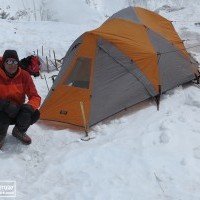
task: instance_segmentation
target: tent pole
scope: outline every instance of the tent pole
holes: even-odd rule
[[[159,112],[160,103],[161,89],[161,85],[159,85],[159,93],[155,98],[155,100],[157,105],[157,109]]]
[[[86,137],[88,137],[88,125],[86,123],[86,119],[84,109],[83,103],[81,100],[80,104],[81,112],[84,124],[85,129]]]

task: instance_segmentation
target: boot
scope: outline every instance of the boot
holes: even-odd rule
[[[12,135],[18,139],[24,144],[28,145],[31,144],[31,140],[32,141],[30,137],[25,133],[27,132],[24,133],[20,132],[16,126],[13,128]]]
[[[3,146],[5,141],[5,137],[7,136],[4,135],[0,135],[0,150]]]

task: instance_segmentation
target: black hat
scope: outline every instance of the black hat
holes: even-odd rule
[[[13,58],[19,62],[19,58],[17,52],[14,50],[5,50],[4,55],[3,53],[2,63],[3,63],[9,58]]]

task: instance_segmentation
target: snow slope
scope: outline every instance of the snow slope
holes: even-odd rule
[[[33,138],[33,143],[29,146],[24,146],[11,136],[12,125],[9,129],[6,142],[3,151],[0,151],[0,181],[7,180],[16,181],[17,193],[16,200],[64,200],[108,200],[144,200],[148,199],[171,200],[200,200],[200,194],[199,168],[200,164],[200,88],[194,85],[189,84],[174,89],[163,95],[161,100],[160,111],[157,112],[155,102],[148,100],[106,120],[91,128],[90,136],[95,138],[86,142],[80,139],[85,136],[83,130],[63,124],[39,122],[29,128],[28,134]],[[59,22],[51,21],[35,21],[34,18],[17,20],[0,20],[0,55],[8,48],[15,48],[19,53],[20,59],[38,49],[41,56],[41,46],[44,45],[44,54],[48,55],[50,51],[55,50],[58,58],[62,58],[73,41],[85,31],[95,28],[101,24],[106,17],[114,12],[114,8],[125,6],[132,1],[118,0],[113,6],[111,1],[96,0],[96,1],[82,1],[78,9],[81,13],[75,16],[74,10],[68,12],[68,19],[63,19]],[[172,1],[159,1],[159,5],[153,0],[150,9],[159,9],[159,12],[170,20],[179,21],[174,23],[179,33],[183,39],[187,39],[186,46],[191,47],[198,44],[200,36],[200,27],[196,26],[194,22],[198,22],[199,4],[194,2],[188,7],[184,6],[184,1],[177,1],[184,9],[179,9],[178,4],[171,5]],[[33,79],[43,100],[48,92],[45,80],[39,77]],[[187,49],[200,61],[200,48]],[[59,72],[54,71],[50,73],[43,73],[50,87],[52,83],[50,76]],[[76,7],[78,1],[66,1],[65,6]],[[16,6],[29,1],[19,1]],[[167,3],[172,7],[161,7]],[[136,1],[139,5],[146,1]],[[89,11],[88,18],[83,18],[84,13],[86,17]],[[36,5],[40,5],[38,1],[34,1]],[[93,13],[96,9],[99,14]],[[5,4],[9,1],[1,1]],[[61,18],[65,18],[64,14]]]

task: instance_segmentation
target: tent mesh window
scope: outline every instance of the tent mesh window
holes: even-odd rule
[[[66,85],[71,86],[82,88],[90,89],[89,88],[90,77],[91,71],[91,66],[92,60],[90,58],[80,57],[76,59],[76,61],[70,74],[67,79],[66,84]]]

